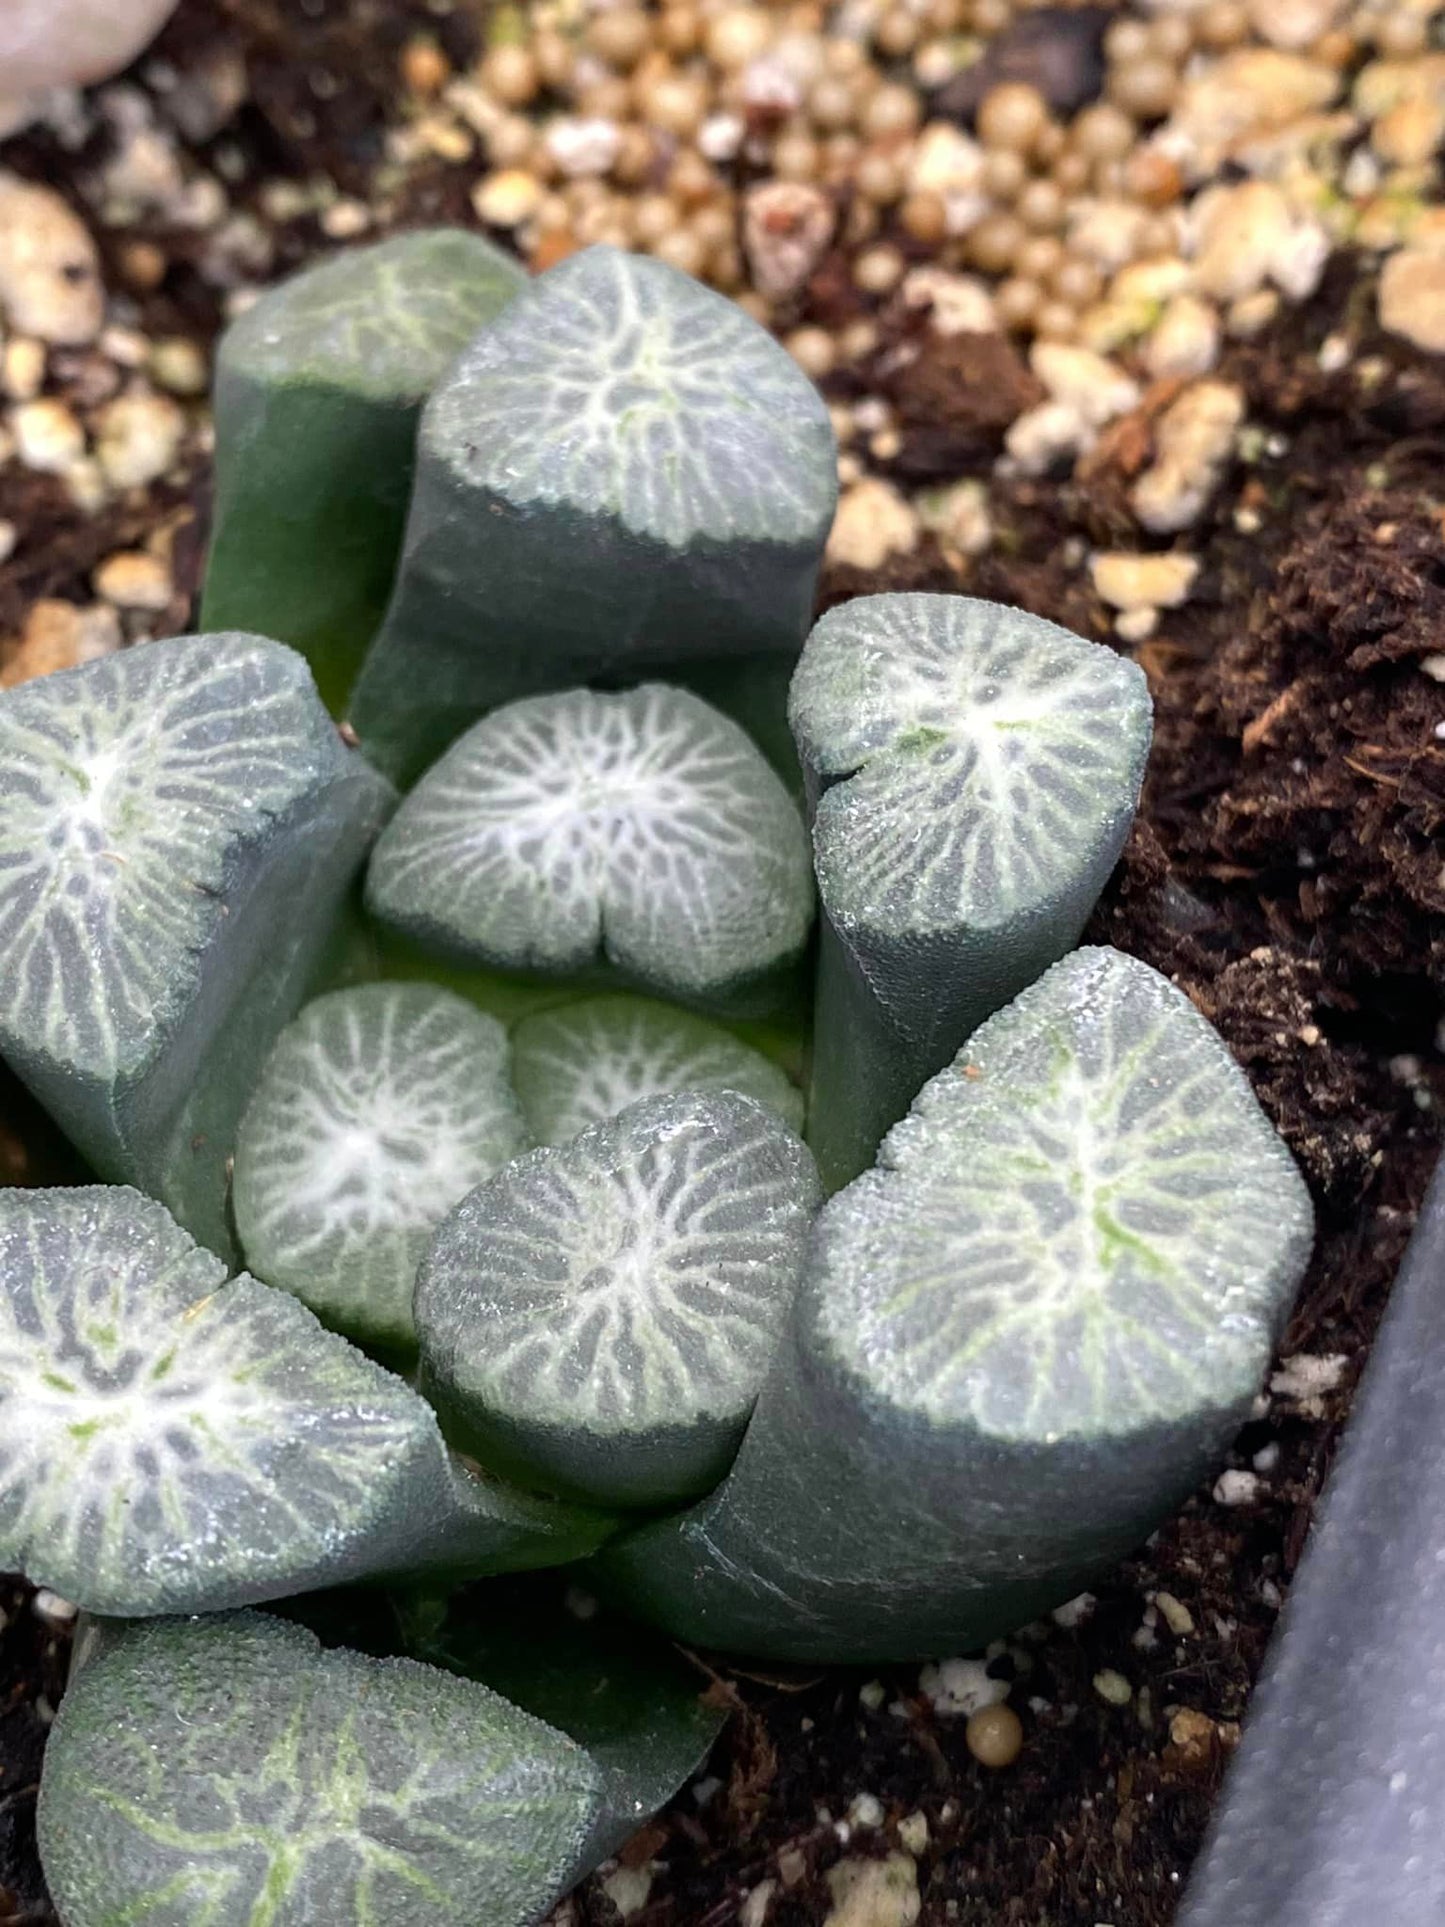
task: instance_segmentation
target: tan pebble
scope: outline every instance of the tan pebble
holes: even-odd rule
[[[1228,301],[1253,293],[1267,281],[1273,261],[1286,245],[1295,223],[1293,212],[1280,188],[1268,181],[1253,181],[1211,190],[1201,196],[1193,212],[1195,232],[1194,281],[1199,291],[1217,300]]]
[[[345,241],[357,238],[372,226],[372,212],[362,200],[343,195],[324,209],[319,216],[319,224],[323,233],[331,239]]]
[[[41,599],[29,608],[21,635],[11,647],[0,645],[0,687],[13,687],[40,676],[95,660],[118,649],[122,640],[119,619],[114,609],[103,604],[82,607],[64,600]]]
[[[980,1709],[969,1717],[965,1730],[965,1742],[971,1754],[984,1766],[999,1769],[1013,1764],[1022,1752],[1023,1728],[1017,1713],[1003,1703]]]
[[[768,1918],[772,1899],[777,1890],[778,1882],[766,1878],[748,1891],[738,1914],[738,1927],[763,1927]]]
[[[1141,120],[1156,120],[1167,114],[1177,99],[1180,83],[1177,66],[1170,60],[1147,52],[1143,57],[1113,64],[1108,79],[1109,98],[1121,108]]]
[[[537,53],[521,45],[501,45],[490,50],[481,63],[479,77],[485,89],[506,106],[517,107],[528,105],[536,96],[541,78]]]
[[[938,194],[950,214],[949,232],[962,232],[959,215],[976,217],[987,204],[983,180],[985,157],[978,143],[946,122],[933,122],[924,128],[910,150],[906,178],[908,192]]]
[[[1091,562],[1092,583],[1101,600],[1124,612],[1141,608],[1175,608],[1187,601],[1201,567],[1196,556],[1176,553],[1145,554],[1117,551],[1096,553]]]
[[[1149,374],[1157,380],[1179,377],[1195,377],[1210,372],[1218,360],[1221,342],[1221,327],[1218,313],[1210,304],[1196,295],[1181,292],[1172,297],[1145,344],[1144,355]]]
[[[205,393],[209,380],[209,369],[205,353],[197,343],[183,337],[168,337],[155,342],[148,356],[149,373],[158,386],[169,393],[182,396],[195,396]]]
[[[849,1858],[829,1869],[826,1878],[833,1904],[822,1927],[914,1927],[920,1916],[922,1904],[917,1882],[917,1866],[910,1854],[896,1852],[882,1860]]]
[[[123,609],[159,612],[167,606],[172,594],[171,574],[156,557],[141,551],[120,551],[106,558],[95,571],[94,584],[97,594],[105,601]]]
[[[643,122],[685,139],[695,135],[706,116],[710,105],[706,89],[701,80],[686,75],[678,74],[658,81],[648,88],[639,105]]]
[[[1168,124],[1170,144],[1191,180],[1204,180],[1218,173],[1237,145],[1248,137],[1287,127],[1302,116],[1331,105],[1341,90],[1341,77],[1331,66],[1302,54],[1264,47],[1245,47],[1205,64],[1185,82]]]
[[[185,416],[175,402],[164,396],[139,390],[111,401],[99,416],[96,453],[106,479],[115,489],[144,486],[164,475],[175,459],[185,430]]]
[[[966,243],[968,259],[972,264],[986,273],[1005,274],[1012,269],[1027,237],[1026,231],[1016,217],[1006,212],[987,216],[968,230]]]
[[[1136,258],[1141,250],[1142,237],[1149,218],[1148,211],[1136,203],[1120,198],[1107,197],[1080,203],[1069,211],[1066,238],[1069,251],[1088,260],[1107,273],[1117,271]]]
[[[85,515],[94,515],[111,498],[111,490],[99,463],[94,457],[86,456],[66,470],[63,478],[66,489],[74,505]]]
[[[853,282],[863,292],[878,295],[889,293],[902,279],[906,264],[898,249],[889,245],[881,245],[867,250],[854,261]]]
[[[831,372],[837,361],[837,344],[824,329],[809,326],[794,330],[785,340],[784,345],[803,370],[814,379],[820,379]]]
[[[770,300],[787,299],[800,290],[820,261],[833,236],[836,214],[832,200],[820,190],[800,183],[777,181],[756,185],[744,196],[741,240],[753,281],[759,292]]]
[[[1051,399],[1027,410],[1010,425],[1005,437],[1005,449],[1014,467],[1024,475],[1042,475],[1066,457],[1072,458],[1092,446],[1096,435],[1074,406]]]
[[[1045,298],[1044,293],[1039,284],[1021,275],[1011,275],[998,285],[995,295],[995,308],[1004,329],[1017,332],[1030,330]]]
[[[169,264],[165,251],[153,242],[142,240],[126,242],[119,252],[118,261],[121,274],[130,287],[141,292],[149,292],[160,286],[165,277]]]
[[[1178,1764],[1193,1769],[1205,1764],[1212,1758],[1215,1747],[1225,1738],[1221,1728],[1206,1714],[1191,1708],[1179,1708],[1171,1715],[1169,1727],[1169,1743]]]
[[[1023,83],[1007,82],[995,86],[984,96],[977,113],[977,125],[980,138],[986,147],[1023,152],[1029,151],[1049,119],[1047,103],[1037,89]]]
[[[920,1811],[916,1811],[899,1820],[897,1830],[900,1843],[915,1858],[921,1856],[927,1849],[929,1838],[929,1827],[926,1815]]]
[[[1160,611],[1152,606],[1143,606],[1118,613],[1114,620],[1114,630],[1121,640],[1135,646],[1149,639],[1158,631]]]
[[[830,561],[865,570],[878,569],[890,555],[912,553],[918,545],[920,529],[916,514],[895,487],[879,478],[863,478],[843,493],[825,551]]]
[[[1135,513],[1145,527],[1156,533],[1173,533],[1192,525],[1199,518],[1233,449],[1236,432],[1243,418],[1245,406],[1242,390],[1230,383],[1205,378],[1186,389],[1161,416],[1155,427],[1156,460],[1135,485],[1130,498]]]
[[[1232,302],[1224,314],[1225,331],[1232,339],[1252,339],[1272,323],[1280,312],[1281,302],[1278,291],[1266,288]]]
[[[1387,258],[1381,273],[1378,300],[1380,325],[1430,353],[1445,353],[1445,254],[1408,248]]]
[[[44,382],[46,370],[46,349],[44,343],[32,337],[18,336],[6,341],[3,357],[3,384],[6,395],[14,401],[31,401],[39,394]]]
[[[773,17],[762,7],[733,7],[713,17],[707,24],[704,44],[710,61],[725,72],[739,72],[767,49],[774,38],[775,26]]]
[[[1429,164],[1445,137],[1445,101],[1437,97],[1418,97],[1401,100],[1376,121],[1370,131],[1370,144],[1381,159],[1394,166],[1419,167]]]
[[[1277,48],[1308,54],[1333,26],[1344,10],[1344,0],[1247,0],[1247,12],[1249,23],[1260,38]]]
[[[18,457],[23,466],[36,472],[62,474],[84,455],[85,435],[80,422],[65,403],[56,399],[37,399],[22,404],[14,409],[9,419]]]
[[[472,192],[472,205],[479,219],[489,225],[507,228],[517,227],[535,215],[543,199],[544,189],[535,176],[519,169],[507,169],[489,174],[476,184]]]
[[[451,63],[437,42],[429,36],[422,35],[410,39],[401,50],[400,69],[403,84],[412,93],[427,98],[437,95],[452,77]]]
[[[641,8],[625,4],[606,8],[593,14],[586,27],[586,42],[591,51],[617,70],[628,71],[635,67],[652,44],[652,21]]]
[[[81,345],[94,339],[102,324],[104,300],[97,253],[87,229],[59,196],[48,189],[0,173],[0,307],[13,328],[55,345]]]

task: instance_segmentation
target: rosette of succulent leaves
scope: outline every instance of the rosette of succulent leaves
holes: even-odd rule
[[[72,1140],[84,1182],[0,1193],[0,1559],[85,1609],[76,1668],[47,1749],[40,1847],[66,1927],[530,1923],[697,1769],[720,1724],[698,1671],[657,1637],[785,1662],[901,1662],[982,1645],[1069,1596],[1146,1534],[1211,1467],[1248,1411],[1311,1243],[1304,1184],[1218,1037],[1181,992],[1134,957],[1076,944],[1131,824],[1151,732],[1144,677],[1115,653],[1018,612],[952,596],[878,595],[834,609],[806,636],[836,483],[827,411],[789,357],[739,309],[658,262],[590,249],[531,281],[475,237],[423,232],[343,256],[264,297],[222,343],[218,375],[218,523],[201,634],[150,643],[0,694],[0,1053]],[[795,761],[776,754],[788,678]],[[577,1584],[602,1609],[583,1619],[563,1603]]]

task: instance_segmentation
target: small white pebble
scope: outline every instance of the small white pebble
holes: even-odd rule
[[[1213,1497],[1216,1503],[1228,1507],[1240,1507],[1255,1503],[1259,1497],[1262,1489],[1262,1481],[1255,1472],[1230,1468],[1219,1476],[1213,1487]]]
[[[723,1782],[716,1776],[709,1776],[694,1783],[691,1790],[694,1801],[699,1808],[707,1806],[721,1789]]]
[[[209,372],[206,356],[197,344],[182,337],[170,337],[154,343],[149,359],[149,371],[158,386],[172,394],[190,396],[203,394],[208,386]]]
[[[649,1864],[638,1868],[619,1866],[600,1881],[601,1889],[623,1920],[640,1911],[647,1903],[653,1881],[653,1866]]]
[[[185,416],[175,402],[166,396],[140,390],[115,398],[101,413],[96,452],[106,479],[116,488],[142,487],[162,476],[176,458],[185,429]]]
[[[867,1711],[876,1712],[882,1708],[887,1698],[887,1689],[881,1681],[872,1680],[865,1683],[859,1690],[859,1700]]]
[[[46,349],[44,343],[33,337],[15,336],[5,344],[3,360],[3,384],[6,395],[12,400],[19,402],[32,400],[39,394],[44,382],[46,370]]]
[[[1149,639],[1157,630],[1159,622],[1159,610],[1148,606],[1121,612],[1116,616],[1114,626],[1116,632],[1123,641],[1134,645]]]
[[[882,1825],[884,1818],[884,1810],[880,1801],[873,1794],[861,1793],[851,1801],[847,1817],[849,1825],[855,1829],[876,1829]]]
[[[69,1624],[77,1617],[78,1609],[76,1605],[47,1588],[40,1588],[35,1592],[31,1603],[34,1614],[43,1621],[56,1626]]]
[[[1336,1390],[1342,1382],[1348,1366],[1348,1356],[1343,1354],[1317,1355],[1302,1353],[1286,1358],[1270,1378],[1270,1390],[1276,1396],[1296,1400],[1315,1398]]]
[[[1271,1474],[1278,1468],[1281,1458],[1281,1448],[1278,1441],[1270,1441],[1254,1454],[1251,1461],[1255,1470],[1262,1474]]]
[[[1008,1682],[989,1677],[982,1662],[968,1659],[952,1658],[924,1666],[919,1677],[919,1688],[939,1715],[968,1717],[982,1708],[1002,1703],[1008,1696]]]
[[[1072,1630],[1085,1623],[1092,1615],[1097,1604],[1096,1596],[1088,1592],[1083,1592],[1052,1610],[1050,1617],[1056,1625],[1067,1630]]]
[[[330,239],[347,240],[356,238],[372,225],[372,212],[362,200],[343,196],[326,208],[319,217],[319,226]]]
[[[572,1617],[584,1623],[595,1618],[599,1610],[599,1602],[596,1596],[578,1586],[572,1585],[567,1588],[564,1600],[566,1609]]]
[[[171,598],[173,587],[170,571],[155,557],[140,551],[120,551],[106,558],[96,569],[94,583],[97,594],[118,608],[156,613],[165,609]]]

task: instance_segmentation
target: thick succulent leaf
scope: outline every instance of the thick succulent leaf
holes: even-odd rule
[[[797,651],[809,617],[817,568],[836,502],[835,449],[825,405],[789,356],[732,302],[659,262],[602,246],[584,251],[538,277],[465,351],[436,390],[423,415],[415,491],[396,594],[358,685],[350,717],[381,766],[409,779],[479,714],[519,695],[658,665],[771,650]]]
[[[723,1028],[689,1012],[644,998],[620,994],[591,998],[523,1019],[513,1034],[512,1078],[532,1135],[538,1144],[561,1145],[589,1126],[612,1117],[645,1098],[694,1091],[732,1090],[764,1104],[794,1131],[802,1130],[803,1096],[779,1065]]]
[[[1124,844],[1137,802],[1150,740],[1151,710],[1143,674],[1117,653],[1022,612],[962,597],[906,594],[862,598],[828,612],[810,636],[794,679],[789,710],[812,802],[814,855],[825,920],[809,1131],[830,1185],[857,1175],[922,1081],[947,1063],[969,1032],[1073,945]]]
[[[813,890],[806,835],[799,813],[776,774],[738,726],[688,693],[659,684],[619,693],[577,690],[515,702],[475,725],[415,788],[378,843],[368,875],[367,903],[378,919],[455,958],[509,970],[573,975],[602,967],[684,1002],[730,1005],[777,995],[779,972],[800,954],[812,922]]]
[[[601,1775],[581,1747],[486,1688],[414,1661],[327,1651],[303,1628],[263,1615],[246,1613],[201,1619],[160,1621],[108,1631],[67,1691],[47,1748],[38,1820],[42,1862],[66,1927],[465,1927],[531,1927],[568,1883],[600,1809]]]
[[[413,231],[324,261],[272,288],[225,331],[218,351],[215,390],[217,499],[204,593],[203,620],[208,627],[253,629],[294,645],[310,660],[324,699],[334,710],[344,703],[367,644],[382,617],[401,545],[413,469],[417,426],[425,396],[466,341],[526,285],[521,266],[478,236],[452,229]]]
[[[1304,1183],[1221,1041],[1183,995],[1145,964],[1107,949],[1077,951],[986,1024],[886,1139],[877,1166],[830,1201],[818,1218],[793,1322],[727,1482],[691,1514],[632,1533],[600,1562],[612,1591],[677,1636],[796,1660],[901,1660],[981,1644],[1067,1597],[1148,1532],[1209,1469],[1247,1413],[1311,1247],[1312,1216]]]
[[[0,1049],[101,1174],[157,1194],[205,1242],[226,1253],[225,1161],[257,1062],[299,1001],[334,927],[347,886],[391,799],[389,790],[341,740],[318,700],[305,664],[290,649],[247,635],[217,635],[166,640],[26,684],[0,696]]]
[[[233,1210],[247,1263],[266,1282],[294,1292],[327,1322],[381,1345],[409,1347],[414,1339],[411,1304],[416,1271],[436,1224],[456,1202],[528,1144],[528,1134],[508,1077],[509,1048],[504,1027],[448,991],[420,984],[377,983],[336,991],[313,1001],[281,1035],[269,1056],[238,1133],[233,1182]]]
[[[558,1148],[528,1153],[472,1194],[442,1223],[419,1273],[415,1308],[425,1386],[456,1433],[483,1462],[527,1483],[609,1504],[659,1506],[704,1492],[726,1469],[774,1352],[796,1287],[808,1225],[820,1195],[815,1167],[802,1142],[752,1099],[726,1092],[648,1099]]]
[[[123,1188],[0,1192],[0,1562],[94,1611],[118,1615],[214,1610],[371,1575],[428,1566],[464,1572],[537,1564],[593,1548],[606,1524],[471,1478],[446,1455],[431,1409],[408,1385],[323,1328],[299,1300],[242,1275],[228,1282],[221,1262],[194,1244],[159,1205]]]
[[[701,1768],[728,1716],[724,1706],[704,1696],[702,1675],[658,1639],[548,1576],[495,1581],[454,1594],[435,1627],[414,1614],[416,1657],[486,1683],[513,1703],[572,1737],[596,1763],[602,1775],[602,1802],[585,1854],[589,1866],[615,1852]]]

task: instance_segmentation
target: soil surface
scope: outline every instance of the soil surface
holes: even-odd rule
[[[1445,368],[1372,328],[1362,265],[1342,259],[1309,303],[1226,355],[1222,375],[1243,385],[1257,437],[1190,538],[1203,566],[1198,589],[1136,652],[1150,675],[1158,726],[1144,808],[1090,935],[1131,950],[1176,979],[1223,1032],[1311,1181],[1321,1235],[1281,1356],[1327,1362],[1284,1370],[1235,1447],[1229,1465],[1247,1477],[1199,1494],[1077,1612],[994,1655],[1026,1734],[1015,1766],[986,1771],[912,1669],[783,1677],[717,1668],[717,1687],[737,1707],[709,1773],[634,1841],[623,1861],[652,1875],[631,1927],[725,1927],[753,1897],[769,1927],[818,1927],[835,1903],[826,1875],[844,1856],[897,1853],[900,1821],[916,1866],[923,1927],[1166,1927],[1191,1863],[1438,1146],[1445,1081],[1438,1026],[1445,981],[1445,686],[1425,669],[1445,634],[1445,513],[1438,480],[1445,425]],[[386,124],[398,47],[422,25],[460,62],[475,50],[474,17],[407,4],[222,0],[183,9],[156,52],[179,70],[221,41],[245,54],[249,97],[224,134],[246,179],[327,177],[360,192]],[[1123,493],[1149,457],[1148,411],[1168,403],[1167,385],[1102,440],[1079,477],[990,484],[995,540],[961,585],[1109,641],[1110,622],[1079,559],[1130,530]],[[0,579],[0,634],[15,634],[38,596],[86,600],[96,561],[169,525],[179,628],[202,567],[207,481],[201,458],[177,476],[79,516],[54,479],[10,465],[0,471],[0,514],[26,532],[20,559]],[[830,393],[889,392],[902,444],[879,468],[903,484],[989,474],[1031,376],[1001,337],[930,338],[900,367],[898,323],[869,368],[829,377]],[[33,1852],[33,1802],[41,1744],[61,1684],[64,1636],[16,1585],[0,1595],[0,1926],[51,1920]],[[193,265],[194,234],[158,233],[168,264],[160,285],[133,295],[139,329],[206,340],[222,321],[218,291]],[[54,1135],[8,1080],[0,1083],[0,1171],[13,1182],[62,1179],[70,1167]],[[824,601],[886,586],[958,589],[958,578],[929,539],[881,575],[832,568]],[[410,175],[393,217],[402,224],[465,213],[461,179],[441,160]],[[98,156],[38,133],[8,144],[6,164],[62,187]],[[855,296],[825,261],[800,313],[832,324]],[[270,224],[277,272],[317,250],[321,234],[306,220]],[[558,1917],[596,1927],[619,1918],[604,1882],[592,1881]],[[1321,346],[1344,333],[1351,345],[1344,367]]]

